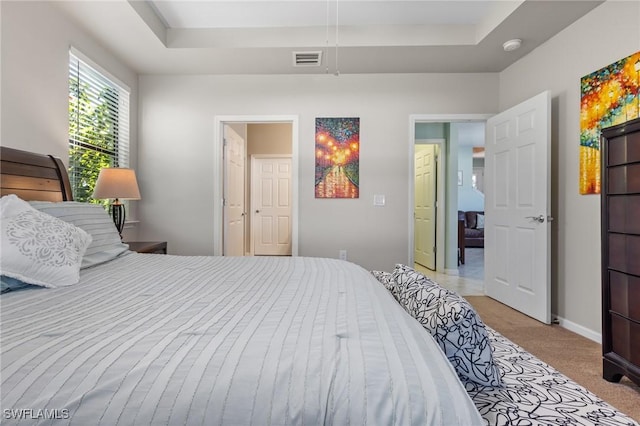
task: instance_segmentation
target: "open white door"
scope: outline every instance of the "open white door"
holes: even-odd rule
[[[425,145],[416,145],[415,157],[414,212],[414,262],[432,270],[436,270],[436,209],[435,205],[436,197],[436,144],[427,144]]]
[[[244,246],[245,236],[245,195],[244,191],[245,185],[245,142],[243,138],[229,126],[224,125],[224,166],[225,170],[224,205],[224,223],[223,254],[226,256],[244,256],[245,252]]]
[[[485,184],[487,188],[485,202],[485,291],[487,295],[544,323],[550,323],[550,172],[550,92],[543,93],[489,119],[486,128],[485,157]]]

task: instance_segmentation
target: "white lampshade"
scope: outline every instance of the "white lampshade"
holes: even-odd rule
[[[102,168],[100,172],[94,190],[93,199],[113,199],[136,200],[142,199],[141,198],[134,169],[126,168]]]

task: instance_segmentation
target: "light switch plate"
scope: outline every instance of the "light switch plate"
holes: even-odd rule
[[[374,196],[373,205],[376,206],[385,206],[385,195],[381,194],[375,194]]]

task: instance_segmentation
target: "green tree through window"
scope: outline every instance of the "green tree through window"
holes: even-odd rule
[[[69,173],[74,199],[83,202],[105,203],[109,201],[93,200],[92,196],[96,181],[101,168],[110,167],[128,167],[128,92],[114,83],[105,76],[70,52],[69,77]]]

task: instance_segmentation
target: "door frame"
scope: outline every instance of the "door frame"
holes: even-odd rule
[[[448,167],[448,162],[457,161],[457,145],[454,150],[449,143],[442,143],[440,147],[441,160],[437,178],[438,182],[437,188],[439,199],[436,219],[437,223],[445,224],[445,232],[439,232],[436,228],[436,271],[442,271],[453,276],[458,274],[457,261],[457,196],[453,197],[453,187],[457,194],[457,186],[450,183],[457,183],[457,168]],[[408,239],[409,265],[414,265],[414,211],[415,201],[414,197],[415,183],[414,159],[415,155],[415,127],[417,123],[448,123],[478,121],[485,121],[496,114],[410,114],[409,119],[409,136],[408,159],[409,180],[408,191]],[[447,259],[449,259],[449,264],[447,269]]]
[[[287,159],[291,160],[293,165],[293,159],[292,155],[280,154],[256,154],[250,156],[250,163],[251,177],[250,181],[251,193],[249,200],[250,205],[249,210],[251,217],[249,229],[249,237],[250,245],[249,252],[252,257],[255,254],[254,247],[255,240],[254,239],[255,232],[254,231],[254,226],[253,213],[256,209],[254,198],[255,180],[255,175],[254,171],[255,165],[255,160],[266,159]],[[292,190],[292,200],[293,198],[293,188]],[[293,173],[293,166],[291,171]],[[293,181],[293,174],[291,178]],[[293,244],[292,246],[292,253],[293,251]]]
[[[214,169],[212,178],[214,183],[213,198],[214,215],[213,219],[214,231],[213,239],[215,256],[223,256],[223,235],[224,231],[223,214],[223,189],[224,185],[223,160],[223,136],[224,124],[241,123],[253,124],[258,123],[290,123],[292,127],[292,151],[291,155],[292,165],[292,256],[298,256],[298,218],[299,202],[298,198],[299,138],[299,117],[295,115],[215,115],[214,120],[214,129],[213,149]]]

